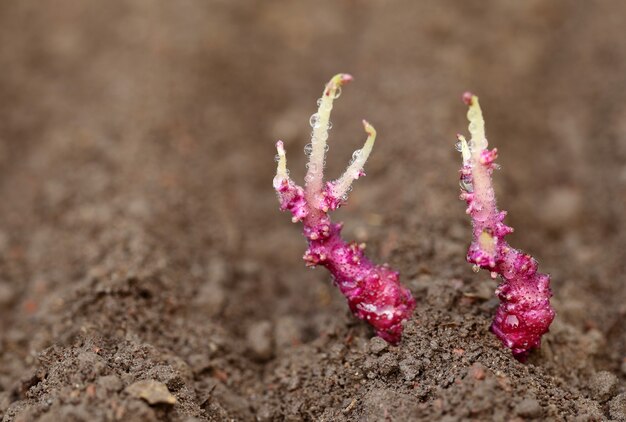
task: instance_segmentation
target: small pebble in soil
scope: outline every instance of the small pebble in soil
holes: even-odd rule
[[[262,361],[270,359],[273,354],[272,324],[268,321],[261,321],[254,323],[248,328],[247,335],[247,339],[248,345],[255,358]]]
[[[282,350],[293,346],[302,342],[302,331],[301,322],[296,318],[288,316],[284,316],[277,319],[274,330],[275,343],[277,350]]]
[[[478,362],[475,362],[469,369],[469,374],[475,379],[481,381],[479,380],[484,380],[486,376],[486,371],[484,365]]]
[[[617,377],[613,373],[606,371],[599,371],[591,377],[590,386],[592,397],[599,401],[604,402],[611,398],[616,392],[618,381]]]
[[[12,286],[8,283],[0,280],[0,306],[5,307],[11,305],[15,297],[15,291]]]
[[[515,407],[514,411],[516,415],[526,418],[536,418],[542,415],[542,411],[541,407],[536,399],[532,398],[525,398],[519,403]]]
[[[211,281],[203,283],[195,296],[193,300],[194,304],[209,316],[217,316],[223,309],[226,302],[226,293],[223,286],[221,284]]]
[[[599,329],[592,328],[586,333],[582,337],[582,346],[583,350],[587,350],[588,354],[598,354],[606,348],[606,339],[603,333]]]
[[[77,359],[77,365],[79,370],[84,373],[90,373],[94,375],[99,375],[106,370],[107,365],[103,358],[96,353],[92,351],[83,351],[78,354]]]
[[[106,390],[111,392],[115,392],[121,390],[123,386],[121,381],[119,377],[115,375],[108,375],[106,376],[102,376],[97,379],[97,385],[102,388]]]
[[[552,188],[546,196],[543,202],[543,206],[538,207],[538,217],[543,224],[553,229],[562,229],[572,225],[580,215],[583,203],[583,197],[577,190],[566,187]]]
[[[149,377],[157,380],[164,383],[170,391],[177,391],[184,385],[184,381],[180,374],[176,371],[169,365],[157,365],[149,370],[145,375]]]
[[[262,404],[258,409],[256,413],[256,417],[257,421],[262,422],[268,422],[274,420],[275,415],[270,406],[266,404]]]
[[[7,391],[2,391],[4,392],[0,392],[0,415],[3,415],[11,404],[11,397],[9,392]]]
[[[370,339],[369,344],[369,351],[374,354],[378,355],[384,351],[388,348],[388,344],[386,341],[379,337],[374,337]]]
[[[576,405],[580,413],[571,421],[576,422],[592,422],[601,421],[605,420],[604,412],[602,410],[599,406],[597,402],[591,400],[585,401],[585,399],[581,399]]]
[[[391,353],[386,353],[378,359],[379,374],[386,376],[390,375],[398,366],[398,362],[397,361],[396,356]]]
[[[364,360],[362,365],[362,369],[366,370],[370,370],[374,368],[376,365],[376,359],[370,356],[366,356],[365,360]]]
[[[160,382],[153,380],[142,380],[132,384],[125,389],[127,393],[134,397],[143,399],[151,405],[158,404],[167,404],[172,405],[176,403],[176,399],[169,391],[166,385]]]
[[[410,357],[400,361],[399,366],[400,371],[403,377],[407,381],[411,381],[415,379],[419,372],[419,368],[417,359]]]
[[[229,276],[229,268],[225,260],[219,257],[216,257],[211,259],[206,268],[205,272],[201,266],[194,270],[200,276],[204,276],[205,278],[193,300],[194,304],[209,316],[216,316],[221,313],[227,301],[227,296],[224,285]]]
[[[618,421],[626,421],[626,392],[618,395],[611,400],[609,404],[609,413],[612,418]]]

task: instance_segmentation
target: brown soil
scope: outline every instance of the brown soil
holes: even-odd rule
[[[4,421],[269,420],[371,421],[392,420],[626,420],[626,287],[626,37],[626,3],[617,0],[600,2],[401,1],[243,2],[92,2],[24,0],[0,3],[0,416]],[[285,140],[293,176],[301,181],[311,114],[324,82],[339,70],[356,76],[335,107],[328,175],[336,176],[363,139],[360,118],[367,117],[378,129],[379,141],[347,207],[333,216],[346,222],[346,236],[368,242],[368,254],[375,262],[390,261],[419,302],[399,347],[382,344],[367,326],[353,318],[324,270],[307,270],[300,259],[306,243],[287,215],[280,213],[271,186],[275,139]],[[467,88],[481,95],[491,141],[500,151],[502,170],[495,175],[499,201],[517,230],[510,243],[532,253],[553,277],[554,303],[558,315],[540,350],[525,365],[515,361],[487,329],[497,303],[487,272],[474,274],[464,258],[471,230],[458,194],[459,154],[454,150],[455,132],[466,130],[465,107],[458,98]],[[139,397],[140,380],[157,380],[164,398],[153,404]]]

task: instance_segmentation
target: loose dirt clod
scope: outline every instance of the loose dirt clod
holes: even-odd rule
[[[485,366],[480,363],[475,363],[470,367],[469,372],[472,377],[476,380],[480,381],[485,379],[486,375]]]
[[[619,421],[626,421],[626,393],[622,393],[611,400],[609,404],[609,412],[611,417]]]
[[[618,378],[613,373],[606,371],[601,371],[591,376],[590,386],[592,397],[602,402],[606,401],[612,397],[615,393],[618,385]]]
[[[536,418],[541,416],[542,411],[541,407],[539,403],[536,399],[532,398],[526,398],[516,405],[514,411],[517,415],[526,418]]]
[[[371,353],[377,355],[381,353],[387,349],[388,347],[388,343],[381,338],[379,337],[374,337],[370,339],[369,345],[369,349]]]
[[[258,360],[267,360],[272,356],[273,352],[273,338],[272,340],[273,331],[271,322],[267,321],[261,321],[251,325],[248,330],[247,337],[248,344],[251,350]]]

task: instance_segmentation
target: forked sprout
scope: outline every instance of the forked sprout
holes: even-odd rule
[[[310,119],[312,130],[311,144],[304,149],[309,157],[304,189],[293,182],[287,169],[286,155],[282,141],[277,142],[278,159],[277,170],[273,185],[278,194],[281,209],[291,211],[293,222],[302,221],[304,234],[308,241],[308,248],[303,257],[308,266],[322,265],[329,270],[335,283],[346,298],[349,306],[354,315],[366,321],[374,327],[378,335],[389,342],[396,343],[401,339],[402,322],[410,317],[415,307],[415,301],[410,292],[399,283],[399,273],[393,270],[386,264],[381,266],[373,264],[364,254],[365,244],[346,243],[340,236],[342,223],[332,223],[327,212],[339,208],[345,201],[354,181],[365,174],[363,168],[372,150],[376,137],[375,128],[364,119],[363,123],[367,138],[362,149],[355,151],[353,158],[346,170],[337,180],[324,183],[323,176],[330,118],[334,100],[340,95],[342,86],[353,80],[352,75],[338,74],[327,83],[318,104],[318,111]]]

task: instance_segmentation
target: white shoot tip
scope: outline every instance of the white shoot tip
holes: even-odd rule
[[[344,197],[347,193],[354,180],[358,179],[362,175],[363,168],[372,150],[376,137],[376,131],[374,127],[365,120],[363,120],[364,129],[368,136],[362,149],[356,151],[353,155],[353,160],[340,178],[333,183],[333,193],[335,197],[340,198]]]
[[[286,153],[284,147],[283,142],[279,140],[276,144],[276,148],[278,153],[278,161],[277,165],[276,176],[274,179],[274,186],[277,190],[283,180],[288,179],[288,173],[286,163]]]
[[[332,91],[340,90],[341,86],[351,82],[354,78],[350,74],[344,73],[339,73],[332,77],[330,81],[326,84],[325,95],[329,96]]]
[[[462,154],[463,163],[466,164],[468,163],[471,157],[471,154],[470,149],[468,143],[466,139],[463,135],[459,134],[457,134],[457,138],[460,143],[460,151]]]
[[[308,196],[311,197],[315,194],[320,193],[322,188],[323,172],[328,134],[328,130],[331,128],[330,116],[334,100],[338,98],[341,94],[341,87],[353,80],[352,76],[346,73],[340,73],[333,76],[325,86],[322,96],[318,102],[318,112],[311,117],[311,124],[313,128],[309,158],[308,170],[305,179],[305,184]]]
[[[376,135],[376,131],[374,127],[367,121],[364,118],[362,121],[364,128],[365,132],[370,136],[374,136]]]
[[[340,86],[348,83],[353,81],[353,76],[349,74],[345,73],[340,73],[336,75],[331,79],[331,83],[335,83],[338,86]]]
[[[470,147],[471,153],[478,153],[487,148],[487,141],[485,133],[485,125],[478,97],[470,92],[466,92],[463,96],[463,101],[469,106],[467,114],[467,117],[469,121],[469,131],[471,135]]]

